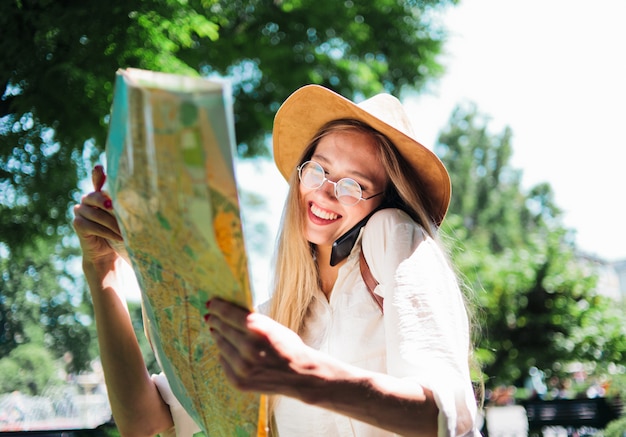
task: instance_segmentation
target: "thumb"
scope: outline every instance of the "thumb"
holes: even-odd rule
[[[97,192],[101,191],[104,184],[106,180],[106,176],[102,165],[97,165],[93,168],[92,175],[92,182],[94,186],[94,190]]]

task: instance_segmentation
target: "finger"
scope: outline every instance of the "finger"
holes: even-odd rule
[[[76,216],[73,222],[73,226],[80,239],[88,239],[94,237],[98,237],[114,241],[123,241],[121,235],[110,229],[91,221],[87,220],[80,216]]]
[[[119,229],[117,219],[112,210],[106,209],[106,199],[101,193],[95,192],[85,196],[84,195],[80,204],[75,206],[74,211],[75,215],[80,215],[88,219],[109,227],[119,232]]]
[[[96,165],[92,171],[92,181],[94,188],[95,192],[100,192],[103,186],[106,181],[106,175],[102,165]]]
[[[225,323],[239,330],[243,331],[248,329],[247,327],[248,317],[251,313],[249,310],[236,304],[227,301],[219,298],[215,298],[207,302],[207,308],[212,317],[222,320]]]
[[[112,202],[110,196],[106,193],[102,191],[102,189],[105,183],[107,178],[102,165],[96,165],[92,171],[92,181],[94,188],[94,193],[102,193],[104,201],[102,206],[108,211],[112,210]]]
[[[209,321],[211,332],[219,348],[222,355],[231,365],[235,370],[238,375],[250,375],[250,368],[255,366],[260,368],[273,367],[284,367],[285,359],[279,355],[267,337],[263,336],[251,331],[246,331],[242,332],[218,319],[214,319]]]
[[[76,230],[79,237],[96,236],[113,239],[119,241],[123,240],[117,221],[110,213],[99,208],[90,206],[83,204],[74,206],[74,218],[73,225]]]
[[[251,332],[240,326],[236,326],[230,323],[226,320],[217,316],[211,314],[207,320],[208,326],[212,333],[217,338],[219,335],[220,340],[226,341],[238,350],[240,354],[250,357],[254,356],[253,350],[257,350],[262,348],[263,339],[258,334]]]
[[[241,369],[245,368],[235,362],[229,361],[224,355],[220,355],[219,361],[223,371],[228,381],[236,388],[241,391],[261,391],[263,390],[268,391],[273,387],[266,384],[259,383],[259,381],[263,381],[263,378],[254,377],[260,373],[251,369],[248,371],[242,371]]]
[[[84,195],[81,199],[81,205],[85,205],[99,208],[105,211],[111,215],[114,215],[113,206],[110,198],[106,192],[102,191],[95,191]]]
[[[220,343],[216,343],[220,349],[219,362],[229,382],[238,389],[242,391],[253,391],[271,394],[274,393],[280,393],[282,384],[291,379],[290,376],[291,371],[287,362],[283,360],[282,361],[270,362],[265,355],[260,355],[254,359],[245,359],[234,346],[222,339]]]
[[[213,330],[214,338],[220,352],[220,363],[225,373],[228,380],[237,388],[241,390],[253,390],[260,391],[273,389],[273,385],[263,384],[268,379],[266,373],[272,369],[276,368],[276,364],[270,363],[267,355],[264,350],[259,350],[255,356],[250,356],[241,353],[240,344],[233,344]]]
[[[245,391],[249,389],[246,386],[246,381],[250,381],[250,378],[240,375],[238,371],[235,370],[236,365],[233,362],[231,365],[231,361],[220,352],[219,362],[227,380],[236,388],[241,391]]]

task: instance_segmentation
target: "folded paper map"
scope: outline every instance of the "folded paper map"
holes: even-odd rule
[[[233,165],[234,135],[230,89],[222,82],[134,69],[117,71],[106,153],[109,190],[120,225],[126,249],[141,288],[146,330],[156,355],[176,397],[208,436],[256,436],[260,397],[237,391],[225,379],[212,338],[203,322],[206,300],[218,296],[251,309],[252,301]]]

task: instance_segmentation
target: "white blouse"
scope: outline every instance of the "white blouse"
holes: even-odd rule
[[[339,272],[329,301],[320,290],[312,303],[302,336],[306,344],[345,362],[369,370],[416,381],[433,392],[439,411],[439,436],[454,436],[459,408],[466,408],[472,416],[476,416],[476,403],[470,379],[468,363],[469,339],[468,318],[455,275],[437,244],[405,213],[396,209],[384,209],[373,215],[361,233],[361,244],[357,243]],[[300,436],[328,436],[383,437],[395,434],[345,416],[280,395],[276,404],[275,419],[280,437]],[[384,316],[367,290],[359,269],[359,254],[361,246],[372,273],[379,283],[375,292],[384,298]],[[178,407],[173,405],[172,411],[177,429],[185,422]],[[169,388],[159,384],[163,397],[172,399],[166,392]],[[481,436],[475,428],[467,436]]]

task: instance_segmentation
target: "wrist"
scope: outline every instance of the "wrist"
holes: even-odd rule
[[[117,260],[119,257],[117,254],[113,253],[105,256],[101,256],[94,260],[87,257],[83,256],[82,261],[82,266],[85,273],[86,274],[90,273],[95,274],[98,276],[105,275],[109,272],[115,270]]]
[[[369,373],[358,368],[350,366],[331,358],[324,354],[314,351],[314,356],[308,366],[305,366],[299,370],[300,381],[292,386],[296,392],[290,396],[295,397],[308,404],[333,409],[335,402],[342,402],[338,399],[344,396],[346,391],[351,391],[355,385],[362,388],[371,384],[369,380]]]
[[[123,261],[118,254],[113,252],[109,255],[99,257],[95,260],[83,257],[82,266],[84,274],[91,289],[102,288],[113,285],[112,281],[115,282],[117,277],[117,272],[120,268],[119,263]]]

